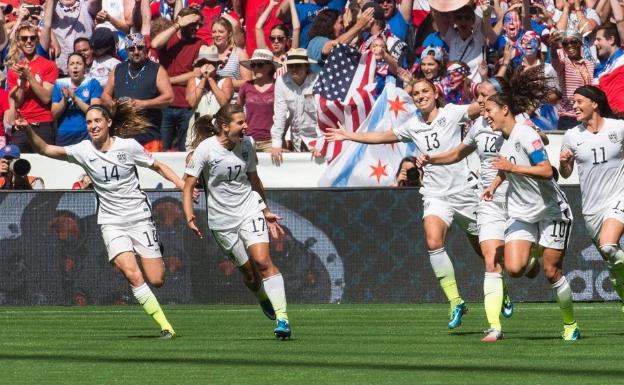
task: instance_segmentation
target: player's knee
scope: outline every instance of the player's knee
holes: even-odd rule
[[[442,239],[438,237],[427,237],[426,239],[427,249],[430,250],[437,250],[443,248],[444,248],[444,243]]]
[[[523,276],[524,272],[524,267],[518,264],[510,264],[505,266],[505,269],[508,275],[514,278],[518,278]]]
[[[140,269],[136,268],[137,269],[130,269],[124,272],[124,274],[129,283],[134,287],[137,287],[143,284],[144,280],[143,276]]]
[[[163,286],[165,281],[164,276],[160,276],[158,277],[150,277],[148,280],[151,286],[158,288],[162,287]]]
[[[618,245],[610,244],[605,244],[601,246],[600,247],[600,253],[603,257],[604,259],[608,261],[613,259],[617,254],[619,250],[619,246]]]

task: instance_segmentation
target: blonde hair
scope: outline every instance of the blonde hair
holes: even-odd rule
[[[15,31],[13,44],[11,44],[5,62],[8,67],[12,66],[19,62],[20,58],[20,48],[18,44],[17,45],[20,35],[21,31],[28,30],[33,33],[37,36],[37,40],[39,39],[38,34],[38,28],[29,22],[23,22],[19,25],[18,25]]]
[[[230,21],[223,17],[220,17],[214,21],[212,25],[218,24],[224,27],[228,33],[229,34],[228,41],[228,47],[234,46],[234,29]]]

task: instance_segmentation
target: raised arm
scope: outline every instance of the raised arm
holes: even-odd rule
[[[610,0],[611,7],[613,16],[614,17],[620,39],[624,39],[624,11],[623,7],[618,0]]]
[[[322,55],[329,55],[335,46],[339,44],[349,44],[354,38],[358,36],[361,31],[372,23],[373,19],[374,8],[370,6],[366,11],[358,13],[356,24],[347,31],[336,38],[336,39],[327,41],[322,49]]]
[[[15,121],[15,125],[16,129],[25,133],[28,140],[33,149],[40,154],[52,158],[62,160],[67,160],[67,154],[64,147],[47,144],[33,129],[31,125],[22,117],[18,117]]]
[[[259,16],[255,26],[255,35],[257,48],[266,49],[266,44],[265,37],[263,28],[268,18],[272,11],[278,4],[280,0],[270,0],[263,12]]]
[[[486,38],[490,44],[495,43],[499,36],[494,30],[491,23],[491,19],[492,7],[486,2],[484,0],[481,4],[483,14],[482,25],[482,30],[483,34]]]
[[[376,144],[397,143],[399,140],[392,130],[389,130],[381,132],[369,132],[365,133],[353,132],[349,132],[344,129],[340,123],[338,123],[339,128],[328,128],[328,131],[324,133],[325,139],[329,141],[348,140],[361,143],[370,144]]]
[[[54,10],[56,3],[54,0],[46,0],[43,6],[43,15],[44,13],[43,28],[39,35],[39,40],[40,44],[47,53],[50,49],[51,41],[51,35],[52,21],[54,13]]]
[[[300,39],[301,29],[300,21],[296,9],[295,4],[295,0],[288,0],[289,5],[290,3],[291,17],[292,31],[291,48],[298,48],[300,43]]]
[[[411,24],[412,15],[413,1],[414,0],[402,0],[400,3],[399,7],[399,11],[404,20],[409,24]]]

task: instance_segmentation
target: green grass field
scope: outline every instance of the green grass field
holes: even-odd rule
[[[264,318],[258,306],[170,306],[165,309],[181,338],[168,341],[155,339],[158,329],[138,306],[96,307],[0,307],[0,384],[389,384],[549,384],[609,384],[624,383],[622,356],[624,314],[616,303],[576,304],[577,317],[583,338],[576,342],[565,342],[559,339],[561,323],[557,304],[517,304],[513,318],[504,323],[506,340],[488,344],[480,342],[485,317],[481,304],[472,304],[462,326],[451,332],[446,329],[447,305],[292,305],[289,310],[294,336],[290,341],[277,341],[272,334],[272,322]]]

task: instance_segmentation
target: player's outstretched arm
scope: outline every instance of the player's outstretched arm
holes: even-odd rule
[[[155,171],[166,179],[173,183],[175,186],[181,190],[183,190],[185,184],[176,174],[170,167],[163,163],[155,160],[150,169]]]
[[[21,116],[15,120],[15,127],[16,129],[25,133],[29,142],[34,150],[40,154],[52,158],[62,160],[67,160],[67,154],[64,147],[47,144],[33,129],[31,125]]]

